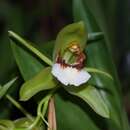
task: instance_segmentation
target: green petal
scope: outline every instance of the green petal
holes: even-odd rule
[[[53,55],[54,60],[55,60],[57,53],[60,52],[61,54],[62,55],[66,49],[70,46],[72,42],[74,42],[78,43],[82,50],[86,47],[85,46],[87,39],[87,33],[85,29],[84,24],[81,20],[80,22],[74,23],[66,26],[61,30],[57,36],[56,41],[56,42]]]
[[[113,77],[108,73],[104,71],[94,68],[90,68],[86,67],[85,69],[87,72],[100,74],[106,76],[106,77],[111,79],[112,81],[113,79]]]
[[[48,67],[44,69],[39,73],[31,79],[25,82],[22,86],[20,90],[20,100],[24,101],[28,100],[33,96],[39,92],[45,90],[51,89],[56,87],[57,83],[57,82],[53,77],[51,73],[51,69],[52,68]]]

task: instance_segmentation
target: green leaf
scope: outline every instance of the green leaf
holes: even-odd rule
[[[86,47],[87,61],[87,66],[96,68],[100,70],[102,70],[111,74],[114,80],[114,81],[110,80],[106,78],[102,75],[100,76],[96,74],[93,77],[93,83],[97,85],[98,86],[102,86],[102,88],[108,90],[109,94],[110,93],[107,97],[105,92],[102,92],[102,96],[104,97],[105,103],[106,101],[109,106],[110,110],[110,116],[111,120],[106,120],[107,123],[109,128],[111,129],[126,130],[130,129],[129,126],[127,118],[124,110],[122,107],[121,97],[120,90],[120,85],[115,68],[115,67],[113,63],[111,55],[107,46],[105,42],[105,38],[104,40],[100,40],[93,42],[93,44],[88,45],[87,49]],[[102,17],[94,17],[90,11],[88,5],[89,2],[84,0],[73,0],[73,12],[75,21],[78,21],[83,20],[85,24],[88,31],[88,33],[101,32],[100,28],[99,27],[96,22],[98,18],[99,19],[102,19]],[[90,10],[93,11],[95,8],[100,10],[100,8],[98,8],[98,5],[95,5],[99,2],[95,2],[93,7],[96,7]],[[98,14],[96,11],[96,16],[100,16]],[[104,38],[107,37],[104,33]],[[107,39],[108,41],[111,39]],[[100,25],[103,26],[105,25]]]
[[[88,108],[88,105],[81,100],[80,101],[78,97],[68,94],[68,92],[64,91],[59,91],[59,94],[56,94],[55,97],[56,113],[57,120],[57,124],[58,130],[99,130],[99,129],[96,125],[90,114],[90,111],[88,111],[83,107]],[[94,117],[96,117],[97,118],[95,114]]]
[[[31,79],[25,82],[22,86],[20,90],[20,100],[24,101],[28,100],[33,96],[39,92],[45,90],[51,89],[56,87],[57,83],[55,79],[53,77],[51,73],[51,69],[52,68],[48,67],[44,69],[39,73]]]
[[[37,49],[34,47],[28,42],[15,33],[11,31],[8,31],[9,35],[9,36],[13,41],[14,39],[20,43],[32,52],[42,60],[49,65],[52,65],[52,61],[43,54]]]
[[[98,114],[102,116],[102,117],[109,118],[109,109],[99,90],[93,86],[89,85],[88,86],[84,85],[84,86],[81,87],[81,86],[78,88],[74,88],[70,90],[69,88],[67,89],[69,93],[70,93],[81,98],[82,99],[91,106],[94,111]]]
[[[104,36],[102,32],[95,32],[91,33],[88,33],[88,41],[86,42],[90,43],[95,41],[100,40],[104,38]]]
[[[0,99],[6,94],[8,90],[16,80],[18,78],[15,78],[13,79],[4,85],[5,86],[0,86]]]
[[[71,42],[76,42],[81,48],[83,50],[85,46],[87,39],[87,33],[85,29],[84,24],[82,21],[75,23],[65,26],[58,34],[56,40],[56,42],[53,55],[54,61],[58,53],[60,53],[62,55],[67,48],[73,43]]]
[[[104,71],[94,68],[90,68],[86,67],[85,69],[87,72],[100,74],[105,76],[106,77],[111,79],[112,81],[113,79],[113,77],[108,73]]]
[[[14,130],[14,123],[12,121],[8,120],[0,120],[0,130]]]
[[[14,43],[16,42],[12,41],[11,40],[11,45],[14,56],[17,64],[22,75],[25,81],[26,80],[27,80],[31,78],[41,70],[45,67],[42,66],[44,65],[40,63],[35,56],[34,56],[26,50],[25,50],[21,47]]]
[[[12,130],[28,130],[30,129],[24,128],[15,128]]]

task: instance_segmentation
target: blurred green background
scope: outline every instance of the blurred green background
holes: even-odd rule
[[[44,44],[49,40],[54,40],[57,34],[62,27],[68,24],[73,22],[72,5],[72,0],[46,0],[48,1],[42,0],[0,0],[0,83],[3,84],[7,82],[12,76],[19,72],[16,66],[15,60],[14,60],[10,46],[7,30],[12,30],[27,39],[36,43],[40,46]],[[112,55],[113,60],[116,66],[118,74],[121,84],[121,88],[123,95],[123,100],[124,106],[127,112],[128,116],[130,116],[130,101],[129,103],[130,97],[129,89],[130,81],[130,40],[129,35],[130,31],[130,21],[129,16],[130,2],[126,0],[122,1],[123,0],[84,0],[89,9],[96,19],[99,26],[105,35],[105,37],[107,40],[107,46]],[[8,111],[1,109],[5,113],[1,116],[1,118],[5,117],[9,114],[12,114]],[[17,97],[18,97],[17,93],[17,89],[15,89],[16,93],[12,93]],[[19,114],[12,117],[12,118],[16,118]],[[4,106],[1,102],[1,108]],[[10,103],[8,106],[12,108]],[[16,83],[19,84],[21,83]]]

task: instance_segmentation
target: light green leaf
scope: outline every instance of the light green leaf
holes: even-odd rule
[[[109,118],[109,109],[102,96],[101,95],[99,90],[93,86],[89,85],[89,86],[84,85],[84,86],[78,88],[74,88],[70,90],[68,89],[67,89],[69,93],[70,93],[81,98],[82,99],[91,106],[94,111],[98,114],[102,116],[102,117]]]
[[[0,86],[0,99],[6,94],[8,90],[16,80],[18,78],[13,78],[13,79],[4,85],[5,86]]]
[[[14,123],[12,121],[8,120],[0,120],[0,130],[14,130]]]
[[[94,68],[90,68],[86,67],[85,69],[87,72],[100,74],[106,76],[106,77],[111,79],[112,81],[113,79],[113,77],[108,73],[104,71]]]
[[[20,118],[14,121],[15,129],[13,130],[34,130],[35,129],[36,130],[45,130],[43,123],[42,125],[38,125],[33,128],[33,129],[29,129],[28,127],[33,123],[33,121],[28,119],[29,118],[22,117],[24,118]]]
[[[34,47],[28,42],[15,33],[11,31],[8,31],[9,35],[9,38],[10,36],[11,40],[15,40],[19,41],[19,43],[26,47],[28,49],[32,52],[38,57],[42,60],[49,65],[52,65],[52,61],[43,54],[37,49]]]
[[[58,52],[59,53],[62,55],[67,48],[73,43],[71,42],[76,42],[81,48],[83,50],[85,46],[87,39],[87,33],[85,29],[84,24],[81,20],[80,22],[74,23],[66,26],[61,30],[57,36],[56,41],[56,42],[53,55],[54,61]]]
[[[25,82],[22,86],[20,90],[20,100],[24,101],[28,100],[37,93],[41,91],[51,89],[56,87],[57,83],[57,82],[53,77],[51,73],[51,69],[52,68],[48,67],[44,69],[39,73],[31,79]]]

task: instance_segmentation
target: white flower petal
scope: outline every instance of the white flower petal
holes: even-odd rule
[[[80,69],[80,71],[75,68],[70,67],[62,68],[60,64],[54,64],[52,68],[52,73],[59,81],[65,85],[71,85],[78,86],[86,82],[90,79],[91,75],[89,73],[82,69],[81,71]]]
[[[76,83],[73,85],[78,86],[86,82],[90,79],[91,75],[87,72],[83,70],[79,71],[79,73],[75,79],[74,83]]]
[[[68,79],[66,78],[64,73],[65,73],[63,68],[62,68],[60,64],[54,64],[52,68],[52,73],[59,81],[65,85],[66,85],[70,84],[68,83]]]

